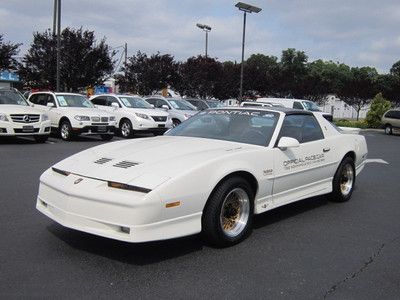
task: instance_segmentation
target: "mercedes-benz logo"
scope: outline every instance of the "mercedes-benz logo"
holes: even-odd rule
[[[31,122],[30,121],[30,119],[29,115],[25,115],[23,118],[23,121],[27,123]]]

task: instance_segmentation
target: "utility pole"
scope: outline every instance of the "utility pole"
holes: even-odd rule
[[[57,4],[58,0],[54,0],[53,18],[53,30],[52,32],[54,37],[56,35],[56,31],[57,17]]]
[[[124,62],[125,68],[127,64],[127,43],[125,43],[124,51],[125,53]]]
[[[61,21],[61,0],[55,0],[55,4],[57,1],[57,47],[56,66],[56,91],[59,92],[60,90],[60,45]]]

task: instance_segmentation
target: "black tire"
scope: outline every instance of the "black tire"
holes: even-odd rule
[[[178,125],[182,122],[178,119],[174,119],[172,120],[173,124],[173,127],[179,126]]]
[[[329,194],[329,200],[336,202],[345,202],[350,200],[352,193],[354,189],[356,178],[354,163],[353,159],[348,156],[343,159],[336,172],[333,179],[332,186],[333,184],[333,189],[331,194]]]
[[[385,127],[385,133],[388,135],[392,135],[393,131],[392,130],[392,126],[390,124],[386,124]]]
[[[122,137],[125,138],[129,138],[133,137],[133,129],[131,121],[127,119],[123,119],[120,123],[119,129]]]
[[[100,135],[100,136],[103,141],[109,141],[113,139],[114,135],[112,134],[104,134]]]
[[[153,132],[153,135],[156,136],[160,136],[164,134],[164,132]]]
[[[249,236],[252,230],[253,215],[254,207],[254,193],[249,183],[244,179],[240,177],[231,177],[219,184],[213,192],[207,202],[202,215],[202,233],[205,239],[211,244],[218,247],[226,247],[234,245],[240,242]],[[230,199],[228,196],[237,191],[244,192],[247,196],[246,209],[242,208],[235,212],[233,206],[229,207],[226,203]],[[236,222],[237,232],[232,230],[232,233],[228,233],[229,230],[224,229],[223,224],[224,220],[230,220],[227,218],[223,217],[224,211],[226,214],[227,210],[231,215],[240,212],[239,217],[244,216],[247,210],[247,220],[241,219],[240,221]]]
[[[37,135],[35,136],[34,137],[35,141],[38,143],[45,143],[48,139],[49,135]]]
[[[67,120],[65,120],[61,122],[59,130],[60,130],[60,135],[61,139],[65,141],[69,141],[73,139],[73,134],[72,127],[69,121]]]

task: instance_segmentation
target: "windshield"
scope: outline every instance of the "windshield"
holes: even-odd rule
[[[21,94],[13,90],[1,90],[0,88],[0,104],[13,105],[17,105],[28,106],[27,102],[26,101]]]
[[[319,107],[314,102],[310,101],[303,101],[303,103],[307,110],[312,111],[320,111]]]
[[[222,109],[212,110],[210,109],[199,113],[167,132],[165,135],[172,136],[179,136],[196,137],[223,140],[265,146],[269,144],[270,140],[275,129],[276,124],[279,117],[279,113],[267,111],[249,110]]]
[[[91,108],[95,107],[83,96],[79,95],[70,95],[64,94],[66,95],[58,95],[56,96],[60,107],[82,107]]]
[[[198,109],[187,101],[185,100],[175,100],[169,99],[168,101],[171,106],[175,109],[180,110],[196,110]]]
[[[210,108],[224,107],[223,106],[223,104],[218,101],[207,101],[208,104]]]
[[[131,108],[135,108],[152,109],[153,107],[143,99],[139,97],[125,96],[120,96],[119,98],[125,107]]]

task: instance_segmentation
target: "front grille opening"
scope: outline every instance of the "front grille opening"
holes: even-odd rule
[[[113,159],[107,158],[101,158],[95,161],[94,162],[94,163],[98,164],[102,164],[101,165],[111,161]]]
[[[130,234],[130,229],[131,228],[122,226],[118,229],[120,229],[120,232],[127,234]]]
[[[122,162],[117,162],[119,163],[112,165],[115,167],[123,168],[126,169],[137,165],[140,163],[128,161],[120,161]]]
[[[42,206],[47,208],[47,203],[41,200],[39,200],[41,205],[42,205]]]

